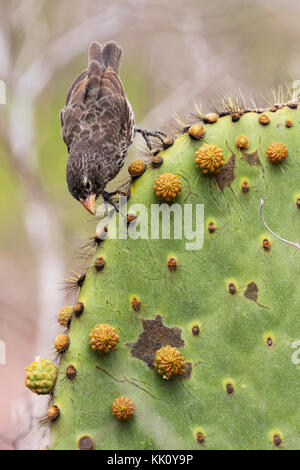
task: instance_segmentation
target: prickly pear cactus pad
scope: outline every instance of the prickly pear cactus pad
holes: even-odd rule
[[[100,449],[300,449],[300,376],[293,359],[293,343],[300,338],[299,310],[300,306],[300,259],[297,249],[281,241],[267,230],[260,216],[260,197],[267,200],[262,211],[265,221],[272,231],[287,240],[296,241],[300,230],[300,110],[293,104],[275,107],[263,113],[236,111],[222,117],[212,114],[194,122],[204,128],[186,129],[170,148],[161,151],[133,183],[127,210],[131,233],[136,233],[135,239],[111,239],[109,225],[106,239],[99,244],[77,299],[85,306],[81,316],[72,316],[68,348],[62,357],[52,401],[60,409],[60,415],[51,426],[51,449],[74,449],[86,447]],[[182,222],[171,216],[171,239],[151,238],[151,204],[163,204],[165,194],[168,206],[193,204],[193,230],[197,225],[195,204],[204,204],[204,226],[197,226],[200,234],[204,231],[203,248],[187,250],[187,239],[174,237],[174,225]],[[100,354],[91,347],[91,331],[102,324],[110,325],[110,331],[119,336],[107,354]],[[148,207],[148,219],[141,215],[135,203]],[[101,269],[97,269],[97,259],[103,260]],[[110,341],[103,329],[103,342]],[[148,230],[148,240],[145,236],[145,225]]]

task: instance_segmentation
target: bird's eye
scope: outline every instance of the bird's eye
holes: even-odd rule
[[[85,189],[88,191],[90,191],[91,187],[91,185],[90,181],[87,181],[85,184]]]

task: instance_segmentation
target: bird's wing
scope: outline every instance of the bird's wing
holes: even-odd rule
[[[126,99],[124,89],[118,73],[122,50],[115,42],[109,42],[103,48],[99,43],[95,42],[90,46],[89,55],[89,63],[88,68],[81,73],[74,81],[69,90],[65,107],[61,112],[62,136],[69,150],[74,142],[88,136],[96,140],[106,134],[110,125],[111,131],[115,128],[119,129],[119,137],[124,134],[126,140],[130,140],[132,136],[132,130],[133,114],[131,108]]]

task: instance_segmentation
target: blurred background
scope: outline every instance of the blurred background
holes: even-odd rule
[[[253,97],[259,105],[274,86],[300,78],[300,61],[298,57],[300,38],[299,19],[300,5],[298,0],[197,0],[12,0],[0,0],[0,78],[6,85],[6,104],[0,104],[0,208],[1,212],[0,235],[0,345],[6,349],[6,365],[0,356],[0,449],[37,449],[48,440],[35,425],[46,409],[46,401],[34,395],[24,387],[24,369],[37,355],[53,359],[53,339],[56,335],[56,316],[61,306],[74,304],[75,298],[66,299],[61,287],[71,270],[81,273],[87,266],[87,260],[80,258],[80,248],[94,232],[96,223],[69,194],[65,183],[66,148],[61,139],[59,113],[64,104],[69,85],[77,74],[86,67],[88,45],[93,40],[104,42],[114,38],[124,49],[121,76],[128,96],[132,104],[139,127],[155,129],[164,125],[174,113],[193,112],[194,102],[201,103],[207,111],[210,103],[217,103],[224,94],[238,96],[241,89],[248,102]],[[131,158],[141,150],[138,143],[131,149]]]

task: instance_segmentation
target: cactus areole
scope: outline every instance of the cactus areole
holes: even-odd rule
[[[76,301],[82,306],[79,314],[66,308],[58,314],[62,332],[68,327],[69,346],[59,358],[57,380],[50,362],[35,362],[26,371],[26,386],[36,393],[51,393],[52,405],[59,405],[60,414],[51,424],[50,449],[280,449],[300,449],[300,380],[298,351],[300,342],[300,296],[298,292],[300,265],[297,249],[283,240],[295,241],[300,232],[300,110],[296,101],[267,110],[251,111],[237,107],[191,121],[172,145],[157,150],[145,168],[140,154],[130,170],[133,175],[127,214],[115,214],[117,222],[124,221],[128,236],[111,238],[112,220],[107,224],[107,237],[98,245]],[[165,217],[169,210],[169,236],[150,236],[154,225],[152,206],[158,204]],[[176,231],[183,222],[184,211],[189,211],[193,229],[203,234],[203,243],[195,249],[189,249],[186,226]],[[197,217],[196,205],[204,205],[203,217]],[[260,211],[260,198],[267,199],[263,209],[264,225]],[[141,204],[147,213],[147,217],[140,210]]]

